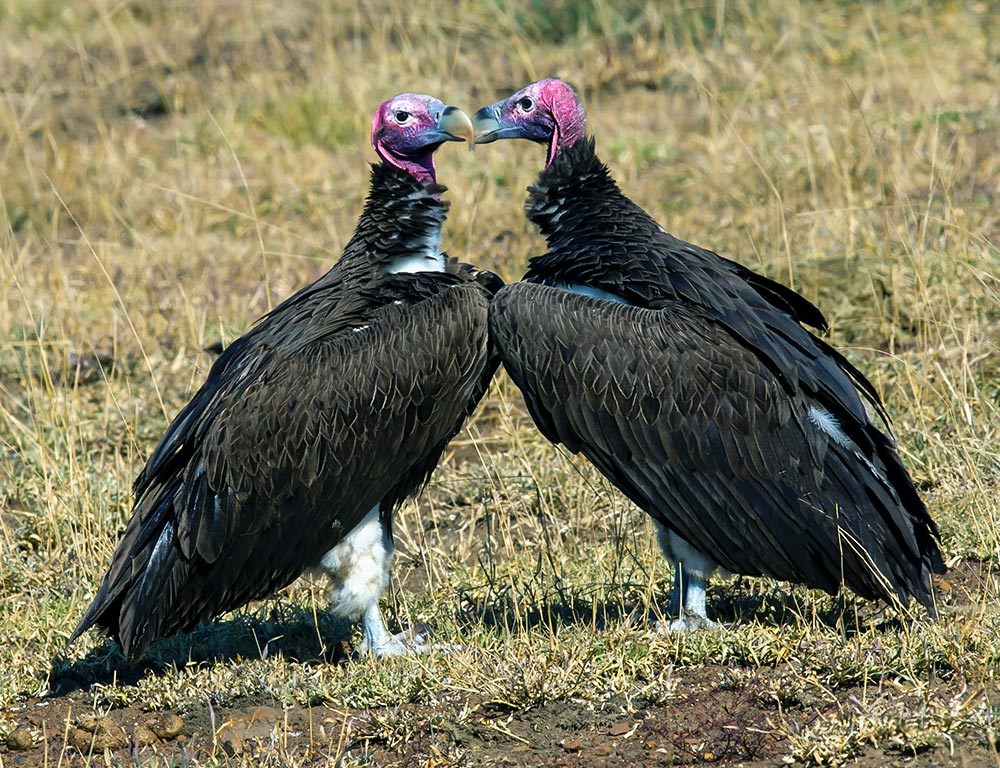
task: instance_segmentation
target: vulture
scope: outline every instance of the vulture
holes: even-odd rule
[[[674,237],[620,191],[586,134],[586,114],[572,87],[559,79],[545,79],[475,113],[476,144],[519,138],[547,145],[546,165],[530,189],[525,212],[546,240],[548,253],[530,259],[524,280],[501,288],[490,304],[489,328],[506,370],[520,389],[535,423],[547,439],[587,458],[612,483],[653,518],[663,552],[676,566],[666,631],[716,627],[705,612],[706,581],[716,569],[802,584],[836,594],[843,584],[866,599],[880,599],[902,609],[913,597],[935,615],[932,574],[944,571],[938,531],[888,435],[888,416],[872,383],[840,353],[804,327],[827,330],[822,312],[795,291],[707,250]]]
[[[441,249],[441,229],[448,206],[436,181],[434,153],[443,142],[473,140],[468,114],[431,96],[406,93],[380,104],[372,119],[371,142],[381,162],[372,166],[369,193],[355,230],[340,259],[327,273],[274,308],[217,357],[204,384],[174,419],[133,484],[134,508],[99,590],[70,639],[95,626],[116,638],[130,661],[142,657],[151,643],[276,592],[310,568],[327,572],[332,580],[331,612],[341,620],[363,623],[362,652],[389,656],[423,649],[423,639],[388,634],[377,603],[388,582],[393,552],[393,510],[427,481],[444,449],[482,397],[500,362],[488,340],[488,304],[501,279],[445,256]]]

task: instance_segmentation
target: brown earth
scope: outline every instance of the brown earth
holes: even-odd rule
[[[411,705],[359,712],[326,705],[281,709],[266,701],[244,701],[237,706],[151,713],[134,708],[115,709],[103,717],[93,715],[86,692],[26,701],[15,715],[18,725],[0,749],[0,766],[81,765],[91,756],[104,765],[147,764],[157,756],[163,764],[184,764],[213,758],[222,763],[333,764],[350,752],[365,764],[381,766],[541,766],[573,768],[693,765],[703,763],[764,766],[785,764],[788,747],[776,733],[778,725],[804,727],[861,694],[856,690],[842,690],[836,702],[798,702],[786,708],[758,697],[760,687],[754,682],[736,689],[720,685],[721,668],[688,669],[672,700],[658,704],[616,697],[600,704],[561,700],[524,712],[512,712],[470,700],[448,702],[437,706]],[[855,765],[998,766],[998,754],[985,743],[969,741],[912,754],[869,746],[853,759]],[[411,718],[414,726],[406,742],[388,744],[370,736],[379,720]],[[456,715],[454,724],[449,724],[449,710]]]
[[[106,668],[95,674],[95,665],[54,665],[50,682],[53,695],[23,700],[14,710],[0,715],[13,726],[0,744],[0,768],[63,765],[186,765],[190,764],[275,765],[366,765],[394,767],[496,766],[562,768],[610,768],[614,766],[740,765],[777,766],[793,762],[787,736],[851,711],[867,693],[858,687],[833,688],[834,697],[781,696],[782,679],[796,673],[786,665],[756,668],[703,665],[679,668],[670,693],[655,700],[617,695],[595,700],[560,699],[522,711],[469,697],[361,710],[339,707],[333,702],[281,708],[280,702],[267,697],[239,700],[228,706],[199,705],[153,712],[134,707],[95,710],[90,685],[114,682],[130,686],[146,675],[164,674],[163,668]],[[995,734],[982,734],[914,753],[870,743],[857,746],[850,764],[861,766],[951,766],[1000,768],[1000,743]],[[942,605],[951,612],[968,610],[997,571],[988,563],[970,560],[957,564],[937,583]],[[925,697],[941,699],[963,695],[961,680],[932,683]],[[315,663],[350,664],[348,652],[339,644],[315,657]],[[420,590],[422,567],[403,558],[406,588]],[[1000,685],[979,693],[991,701],[1000,700]]]
[[[787,733],[798,733],[848,711],[867,694],[857,687],[836,688],[833,695],[780,697],[781,679],[796,673],[784,666],[735,670],[710,665],[679,668],[671,693],[654,700],[619,695],[597,700],[554,700],[522,712],[490,702],[464,697],[431,704],[409,704],[358,711],[329,702],[284,708],[272,699],[240,700],[229,706],[204,705],[151,713],[134,707],[95,711],[89,685],[99,681],[74,679],[70,670],[50,682],[57,695],[25,700],[6,718],[15,725],[0,748],[0,768],[60,765],[187,765],[193,763],[245,765],[361,765],[440,768],[447,766],[494,766],[566,768],[601,768],[615,766],[668,766],[701,764],[775,766],[791,763]],[[857,745],[850,763],[860,766],[1000,766],[996,734],[979,734],[915,753],[869,743]],[[989,574],[982,563],[968,562],[954,567],[940,586],[950,610],[960,610],[969,595],[981,593],[981,580]],[[932,683],[932,696],[943,699],[960,694],[961,680]],[[154,668],[140,671],[124,668],[109,672],[120,683],[134,682],[144,674],[162,674]],[[990,701],[1000,700],[1000,686],[980,692]],[[338,647],[331,663],[350,663]]]
[[[152,712],[135,707],[95,710],[91,684],[134,684],[145,675],[165,674],[158,668],[107,668],[94,677],[96,666],[54,665],[50,682],[52,696],[27,699],[2,716],[8,736],[0,744],[0,768],[63,765],[186,765],[190,764],[277,765],[339,765],[343,763],[392,767],[498,766],[564,768],[601,768],[615,766],[668,766],[701,764],[775,766],[792,763],[787,733],[798,733],[851,710],[866,693],[857,687],[834,688],[832,697],[780,696],[782,678],[796,673],[784,665],[764,668],[693,666],[678,668],[672,692],[655,700],[617,695],[595,700],[557,699],[524,711],[468,697],[451,699],[435,704],[407,704],[362,710],[339,707],[333,702],[283,708],[270,698],[242,699],[229,706],[202,705]],[[982,734],[914,753],[869,743],[857,746],[851,764],[862,766],[1000,766],[996,734]],[[937,583],[943,607],[950,612],[968,610],[996,573],[990,563],[967,561],[957,564]],[[941,700],[961,694],[962,681],[940,680],[924,695]],[[344,648],[338,645],[317,657],[316,663],[350,664]],[[412,562],[405,580],[407,590],[420,589],[420,564]],[[980,692],[990,701],[1000,700],[1000,685]]]

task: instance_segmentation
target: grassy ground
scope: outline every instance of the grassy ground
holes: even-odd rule
[[[705,762],[910,762],[998,765],[1000,630],[1000,457],[1000,253],[1000,17],[992,3],[655,2],[308,0],[298,3],[125,0],[0,0],[0,743],[0,765],[137,764],[164,765],[664,765]],[[129,485],[166,425],[203,379],[211,360],[202,347],[237,335],[270,306],[327,269],[351,233],[366,189],[368,120],[376,104],[400,90],[424,90],[470,110],[538,77],[555,74],[579,86],[601,151],[625,191],[675,233],[794,285],[828,313],[834,342],[872,378],[887,401],[905,459],[940,525],[951,572],[940,581],[941,620],[911,623],[848,597],[844,622],[828,596],[759,579],[716,580],[708,607],[729,624],[725,631],[664,638],[645,629],[667,598],[670,576],[645,519],[583,462],[550,447],[534,430],[514,387],[502,376],[419,500],[401,510],[395,583],[383,603],[394,626],[426,621],[459,650],[410,659],[340,663],[341,651],[324,643],[324,584],[305,579],[267,601],[154,648],[147,667],[130,669],[111,645],[91,634],[69,649],[65,641],[93,594],[130,510]],[[454,206],[444,234],[449,251],[515,280],[542,243],[520,212],[525,190],[544,159],[538,147],[508,142],[471,154],[449,145],[439,155],[439,175]]]

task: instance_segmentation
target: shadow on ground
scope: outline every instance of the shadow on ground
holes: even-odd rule
[[[208,622],[189,632],[179,634],[156,643],[141,660],[129,663],[116,642],[110,638],[81,658],[72,661],[63,654],[52,659],[49,673],[50,696],[57,697],[98,684],[133,685],[148,674],[160,675],[186,665],[265,658],[277,654],[302,663],[342,663],[347,657],[344,647],[345,630],[342,624],[325,612],[316,614],[306,608],[287,607],[282,610],[275,608],[265,619],[241,613],[227,620]]]
[[[460,627],[507,631],[524,631],[542,627],[552,630],[574,625],[586,625],[600,631],[611,625],[627,622],[636,627],[652,627],[668,617],[656,602],[651,605],[641,598],[642,586],[622,588],[623,598],[615,600],[595,599],[594,594],[554,586],[541,591],[528,584],[501,584],[460,590],[458,619]],[[752,590],[750,580],[738,579],[731,583],[709,588],[708,616],[726,627],[754,623],[775,627],[808,625],[838,630],[845,637],[871,631],[898,631],[903,623],[898,617],[888,617],[882,606],[843,595],[828,608],[817,611],[815,602],[804,598],[799,590],[776,587],[767,591]],[[665,608],[669,590],[660,590]]]

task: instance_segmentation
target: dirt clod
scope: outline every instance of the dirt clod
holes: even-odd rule
[[[67,740],[70,745],[81,751],[89,751],[92,734],[78,727],[72,727],[68,733]]]
[[[27,750],[33,747],[35,740],[34,734],[27,727],[18,727],[6,737],[6,743],[9,749],[20,751]]]
[[[106,749],[117,749],[128,745],[128,739],[123,729],[109,716],[97,719],[88,718],[76,727],[71,729],[69,739],[71,744],[81,751],[102,751]]]
[[[131,744],[141,747],[156,743],[160,740],[153,731],[145,725],[139,724],[133,729],[131,737]]]
[[[84,715],[76,720],[76,727],[88,733],[93,733],[96,729],[99,717],[95,715]]]
[[[610,730],[610,736],[622,736],[629,733],[633,728],[633,724],[629,721],[622,721],[613,725]]]
[[[243,752],[244,746],[243,739],[237,734],[228,730],[219,738],[218,745],[227,756],[232,757],[237,756]]]
[[[181,732],[184,726],[184,722],[178,715],[171,713],[160,713],[145,722],[145,726],[160,739],[169,740],[178,736]]]
[[[582,751],[582,744],[579,739],[573,738],[567,738],[562,741],[561,745],[566,752],[574,753]]]

